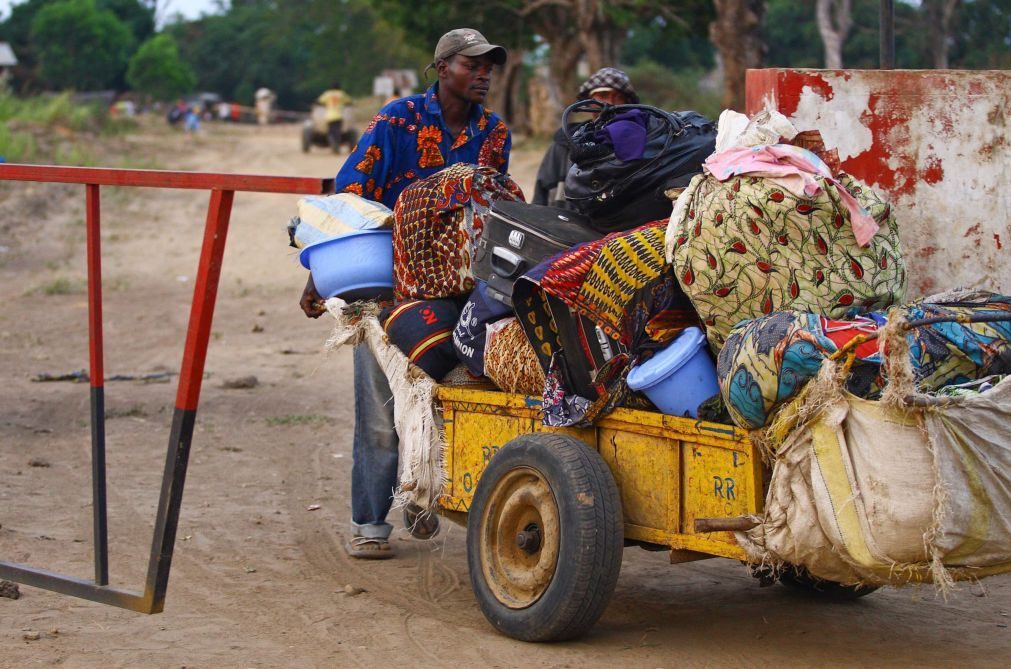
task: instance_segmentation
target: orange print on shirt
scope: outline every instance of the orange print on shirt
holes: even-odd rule
[[[442,140],[442,132],[434,126],[425,126],[417,133],[417,146],[419,154],[418,165],[422,168],[439,167],[445,165],[445,160],[439,148],[439,144]]]
[[[382,153],[380,148],[374,145],[368,147],[365,152],[363,159],[355,166],[356,170],[365,174],[371,174],[375,167],[376,162],[382,159]]]

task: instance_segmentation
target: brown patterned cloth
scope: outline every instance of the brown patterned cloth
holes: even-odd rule
[[[512,179],[493,168],[460,163],[410,185],[400,195],[394,209],[395,222],[393,230],[394,260],[394,292],[398,301],[411,298],[428,300],[467,294],[475,287],[471,269],[474,248],[483,233],[484,224],[492,203],[496,200],[524,200],[523,193]]]
[[[544,390],[545,376],[537,357],[518,320],[510,317],[506,323],[498,328],[490,325],[484,359],[485,373],[502,390],[513,393],[541,396]]]

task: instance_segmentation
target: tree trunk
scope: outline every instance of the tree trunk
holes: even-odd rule
[[[579,39],[585,52],[590,71],[594,72],[604,67],[617,65],[625,32],[615,27],[605,14],[605,2],[601,0],[574,0],[573,5]]]
[[[521,132],[525,131],[526,117],[525,111],[521,105],[516,104],[520,98],[518,93],[519,83],[519,75],[522,69],[524,53],[514,49],[503,67],[497,69],[496,75],[487,100],[487,106],[504,118],[512,131]]]
[[[852,26],[852,0],[817,0],[816,14],[818,27],[824,47],[825,57],[825,67],[829,69],[842,69],[843,65],[842,51],[845,41]]]
[[[948,53],[951,37],[951,23],[960,0],[922,0],[922,6],[929,35],[929,45],[931,61],[935,69],[945,69],[949,68]]]
[[[761,33],[761,26],[765,11],[765,0],[714,0],[716,18],[710,25],[710,39],[718,51],[724,68],[724,93],[722,103],[725,108],[743,111],[745,103],[745,74],[747,69],[761,66],[765,51],[765,46]]]

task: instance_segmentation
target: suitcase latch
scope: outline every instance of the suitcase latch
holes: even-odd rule
[[[511,246],[518,249],[522,248],[525,240],[525,236],[523,232],[516,230],[512,230],[509,235],[508,241]]]

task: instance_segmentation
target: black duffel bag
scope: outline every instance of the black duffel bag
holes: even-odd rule
[[[602,232],[624,231],[671,215],[672,203],[663,193],[668,189],[686,186],[693,176],[701,172],[703,162],[715,149],[716,128],[714,123],[695,111],[669,112],[647,105],[608,105],[592,99],[580,101],[568,107],[564,112],[562,126],[566,131],[573,163],[565,179],[564,194],[576,210],[588,216],[593,227]],[[645,115],[647,123],[645,149],[641,158],[624,162],[616,157],[613,146],[598,140],[598,133],[620,113],[639,108]],[[574,127],[569,125],[569,115],[581,112],[599,113],[595,119]]]

